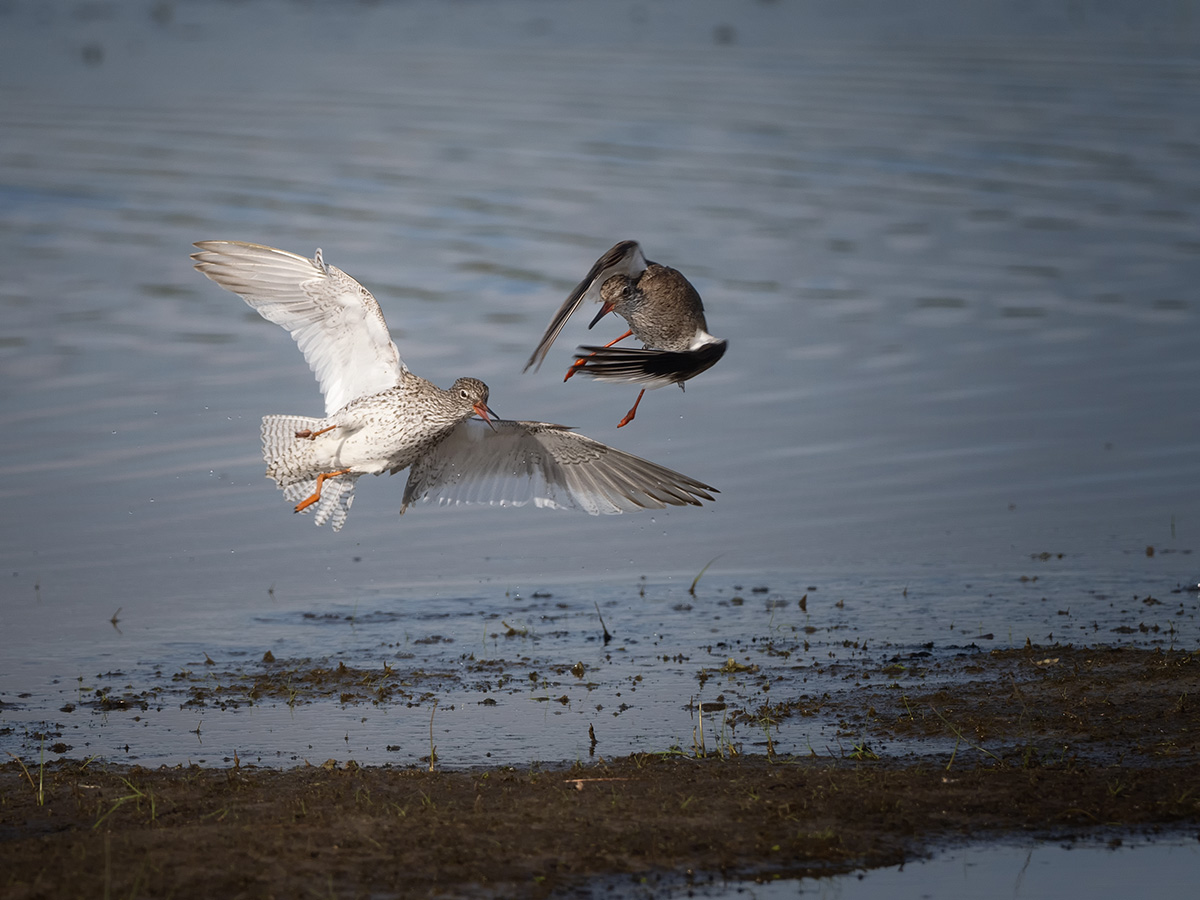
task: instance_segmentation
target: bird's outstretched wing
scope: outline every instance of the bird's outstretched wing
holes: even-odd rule
[[[192,255],[197,270],[224,288],[239,295],[264,318],[288,329],[315,375],[325,398],[326,414],[331,415],[351,401],[398,385],[404,366],[376,299],[352,277],[323,261],[319,248],[314,259],[258,244],[227,241],[204,241],[194,244],[202,251]]]
[[[584,363],[576,370],[582,374],[604,381],[642,384],[652,388],[687,381],[711,367],[723,356],[727,347],[727,341],[715,338],[710,341],[700,343],[693,349],[676,351],[636,348],[581,346],[576,353],[576,358]]]
[[[532,366],[540,367],[548,351],[567,321],[585,298],[594,294],[593,299],[598,301],[600,288],[610,276],[624,274],[636,281],[647,267],[647,262],[638,243],[630,239],[617,243],[596,261],[587,275],[573,290],[555,314],[524,368],[525,372]]]
[[[521,506],[531,502],[538,507],[581,509],[593,515],[615,514],[642,508],[662,508],[668,505],[700,505],[702,500],[712,501],[716,489],[679,473],[611,447],[556,424],[494,419],[490,425],[474,419],[465,421],[411,468],[403,499],[404,507],[419,500],[436,500],[441,503],[482,503]]]

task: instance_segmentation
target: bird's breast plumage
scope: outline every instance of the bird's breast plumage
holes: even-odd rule
[[[617,307],[617,311],[627,320],[635,337],[650,348],[671,351],[690,350],[696,333],[706,330],[702,301],[697,291],[678,270],[651,262],[640,277],[629,301]]]
[[[407,467],[426,454],[450,433],[470,413],[455,405],[448,392],[407,371],[399,386],[350,402],[329,420],[339,426],[328,434],[331,465],[376,474],[386,470],[398,471]]]

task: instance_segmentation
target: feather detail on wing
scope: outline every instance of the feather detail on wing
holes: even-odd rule
[[[716,364],[726,351],[727,341],[718,339],[684,351],[671,351],[642,348],[633,348],[581,346],[576,353],[576,358],[585,362],[576,371],[599,380],[643,384],[653,388],[687,381]]]
[[[222,287],[241,296],[259,314],[289,331],[317,378],[325,399],[326,415],[331,415],[353,400],[391,388],[399,382],[404,366],[376,300],[363,286],[341,270],[324,262],[319,249],[314,260],[263,245],[241,242],[207,241],[195,243],[201,252],[193,254],[196,269]]]
[[[540,367],[551,346],[570,317],[584,300],[589,297],[598,302],[600,288],[610,276],[624,274],[636,280],[647,267],[647,262],[638,243],[630,239],[618,243],[597,260],[587,275],[573,290],[555,314],[524,368],[525,372],[532,366]]]
[[[350,474],[327,479],[322,486],[320,500],[315,504],[301,511],[303,514],[314,513],[314,524],[320,526],[330,521],[333,531],[338,531],[343,527],[353,502],[356,483],[360,475]],[[296,504],[304,500],[316,490],[317,478],[313,476],[293,483],[279,485],[289,503]]]
[[[641,508],[662,508],[668,505],[700,505],[702,500],[712,501],[716,489],[677,472],[610,447],[557,424],[494,419],[491,426],[477,420],[466,420],[411,468],[404,495],[404,507],[419,500],[436,500],[441,503],[482,503],[521,506],[531,502],[538,507],[582,509],[592,515],[621,513]]]

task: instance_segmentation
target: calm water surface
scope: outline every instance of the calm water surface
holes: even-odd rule
[[[347,759],[415,765],[428,750],[429,708],[438,699],[438,754],[446,766],[583,758],[593,724],[606,754],[692,745],[695,701],[726,691],[749,706],[762,684],[701,684],[696,673],[736,656],[787,678],[775,693],[816,690],[816,660],[1058,641],[1197,647],[1197,594],[1171,592],[1200,576],[1200,355],[1200,64],[1187,28],[1121,30],[1106,20],[996,23],[935,16],[896,31],[769,3],[645,4],[608,16],[583,4],[489,4],[4,4],[0,9],[0,400],[3,416],[0,749],[35,755],[49,733],[79,756],[151,763]],[[262,414],[321,410],[317,386],[287,335],[193,272],[187,254],[196,239],[246,239],[325,256],[376,293],[407,365],[443,386],[465,373],[485,379],[500,415],[560,422],[718,486],[719,501],[704,508],[599,518],[537,510],[418,507],[397,518],[403,481],[367,479],[340,534],[293,515],[262,471],[257,434]],[[539,374],[520,371],[551,313],[603,249],[628,236],[689,276],[704,297],[711,331],[731,341],[725,360],[686,389],[651,392],[632,426],[615,430],[635,390],[562,377],[574,345],[620,332],[571,321]],[[278,659],[396,670],[421,682],[412,705],[186,704],[197,678],[218,685],[255,674],[267,649]],[[781,750],[837,749],[836,728],[811,722],[776,736]],[[819,629],[786,668],[753,649],[765,635],[796,640],[809,625]],[[98,707],[95,693],[151,698],[139,717]],[[479,674],[490,659],[511,675]],[[617,640],[604,645],[597,611]],[[734,733],[751,750],[761,735]]]
[[[849,603],[862,636],[922,643],[941,625],[1046,641],[1045,596],[1092,623],[1195,579],[1200,485],[1200,357],[1195,353],[1200,275],[1200,72],[1194,52],[1116,37],[958,39],[892,44],[781,38],[806,24],[770,4],[712,4],[681,33],[668,3],[612,20],[602,40],[584,6],[510,2],[471,19],[456,5],[177,5],[134,11],[119,4],[5,6],[0,193],[4,481],[3,701],[43,713],[53,679],[186,662],[272,646],[296,615],[344,610],[392,615],[403,628],[458,608],[469,633],[486,617],[519,611],[513,598],[550,590],[595,632],[595,601],[623,602],[624,628],[652,633],[658,616],[637,590],[668,604],[712,560],[685,626],[688,640],[707,641],[720,597],[765,585],[790,602],[808,590]],[[292,515],[262,468],[256,435],[261,414],[320,410],[317,386],[288,337],[190,269],[192,240],[247,238],[310,254],[317,247],[377,293],[407,364],[443,385],[464,373],[485,378],[500,415],[560,422],[715,484],[723,493],[707,507],[601,518],[539,510],[419,507],[398,519],[402,481],[368,478],[341,534]],[[559,379],[574,345],[597,334],[572,321],[539,374],[520,371],[551,312],[599,253],[624,236],[688,274],[705,298],[711,330],[730,341],[729,357],[687,389],[651,392],[634,425],[614,428],[636,393],[628,387]],[[325,630],[290,635],[288,653],[318,656],[341,649]],[[1182,644],[1196,641],[1195,603],[1169,607]],[[714,42],[709,23],[735,22],[732,44]]]

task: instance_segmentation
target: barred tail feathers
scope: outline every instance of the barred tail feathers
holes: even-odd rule
[[[314,484],[316,474],[313,470],[313,442],[296,437],[297,432],[321,430],[324,420],[311,417],[280,415],[263,417],[261,429],[262,451],[264,461],[267,465],[267,475],[275,480],[282,489],[301,480]]]
[[[300,416],[272,415],[263,418],[261,432],[263,458],[267,466],[267,476],[274,479],[288,501],[296,505],[311,496],[316,490],[318,472],[313,458],[314,442],[297,436],[297,432],[318,431],[327,426],[324,419]],[[357,474],[347,474],[324,480],[322,484],[320,501],[305,509],[303,513],[314,512],[314,524],[321,525],[330,522],[335,531],[340,530],[346,519],[353,500]]]
[[[341,475],[327,479],[322,484],[320,501],[302,511],[305,514],[315,511],[314,524],[319,526],[331,521],[333,531],[339,531],[344,524],[353,502],[356,482],[360,475],[356,473]],[[311,496],[316,490],[317,477],[313,475],[287,484],[279,484],[286,498],[290,503],[297,504]]]

